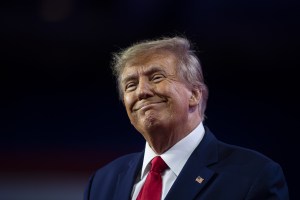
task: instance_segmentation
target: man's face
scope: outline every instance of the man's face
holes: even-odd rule
[[[177,65],[175,56],[169,53],[164,52],[159,54],[153,54],[149,56],[145,56],[126,65],[121,76],[121,85],[123,92],[123,99],[129,119],[135,128],[145,136],[158,130],[169,130],[169,132],[183,125],[188,119],[189,107],[190,109],[189,100],[192,94],[191,90],[187,86],[177,73],[176,66]]]

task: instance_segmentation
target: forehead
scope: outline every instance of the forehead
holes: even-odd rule
[[[121,74],[121,77],[127,76],[128,74],[140,71],[146,71],[152,69],[152,71],[156,69],[159,70],[163,70],[168,72],[175,71],[176,71],[177,61],[175,55],[169,52],[160,52],[158,53],[153,53],[141,55],[127,62]]]

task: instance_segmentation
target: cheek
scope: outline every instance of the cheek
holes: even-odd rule
[[[131,99],[130,95],[124,95],[123,97],[123,101],[126,108],[126,109],[130,107],[132,103],[132,97]]]
[[[131,112],[130,113],[132,102],[132,98],[129,97],[131,96],[125,95],[124,95],[123,99],[123,103],[124,105],[128,116],[131,117],[129,116]]]
[[[189,106],[189,101],[191,94],[192,93],[185,88],[186,87],[183,87],[179,88],[173,88],[172,94],[174,95],[172,97],[174,105],[174,109],[184,110],[188,110]]]

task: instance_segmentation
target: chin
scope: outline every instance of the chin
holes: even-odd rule
[[[144,127],[149,129],[154,128],[160,126],[161,122],[162,121],[155,117],[148,117],[143,120]]]
[[[162,113],[158,113],[157,111],[153,112],[148,110],[147,112],[143,113],[143,115],[139,115],[135,116],[135,121],[134,125],[139,132],[145,132],[154,131],[163,127],[167,124],[166,119],[171,118],[161,114],[164,114]]]
[[[136,125],[138,126],[135,126],[138,131],[141,132],[149,132],[154,131],[162,126],[162,120],[161,120],[158,118],[151,116],[153,117],[148,116],[148,117],[141,119],[139,119],[139,121]]]

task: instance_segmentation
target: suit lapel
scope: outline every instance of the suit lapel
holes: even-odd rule
[[[208,168],[208,166],[218,161],[217,140],[207,128],[202,141],[195,150],[190,157],[182,170],[171,188],[165,199],[167,200],[182,199],[194,199],[197,194],[206,186],[215,173],[214,171]]]
[[[142,166],[143,157],[143,153],[140,153],[140,154],[136,156],[136,158],[131,160],[128,165],[126,169],[125,169],[119,174],[115,192],[116,192],[114,195],[114,199],[118,200],[123,199],[130,199],[133,186],[138,173]]]

